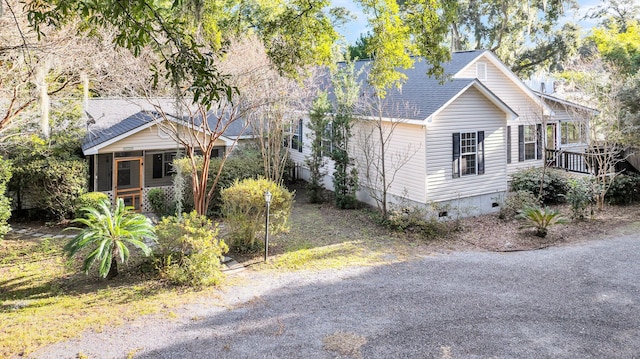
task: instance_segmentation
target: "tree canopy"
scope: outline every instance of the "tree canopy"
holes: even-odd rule
[[[501,0],[464,0],[459,2],[457,17],[453,25],[452,45],[455,50],[488,49],[494,52],[519,75],[526,75],[541,67],[550,68],[575,51],[578,38],[578,28],[574,25],[565,25],[561,28],[557,28],[558,23],[568,9],[577,7],[576,0],[543,0],[523,1]]]

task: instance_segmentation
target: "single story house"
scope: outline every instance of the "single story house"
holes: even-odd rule
[[[453,53],[450,61],[442,65],[450,80],[443,83],[426,75],[427,69],[425,62],[417,61],[413,69],[403,70],[407,79],[400,90],[394,89],[389,90],[378,113],[357,113],[360,120],[353,130],[352,151],[361,178],[358,199],[371,204],[376,204],[370,194],[372,182],[366,182],[363,175],[372,170],[371,157],[364,154],[361,139],[363,133],[370,133],[371,121],[381,120],[390,139],[386,152],[387,170],[393,173],[393,181],[388,188],[389,202],[429,207],[435,204],[442,216],[464,216],[490,212],[498,209],[507,191],[510,175],[521,169],[544,166],[544,150],[577,149],[588,141],[581,131],[576,136],[575,129],[586,123],[594,110],[532,91],[490,51],[479,50]],[[309,172],[304,159],[310,155],[310,146],[303,143],[302,148],[290,151],[291,158],[299,166],[301,178],[309,179]],[[324,184],[326,188],[332,189],[333,161],[326,159]],[[307,126],[308,116],[303,116],[299,129],[303,138],[312,136]],[[370,62],[366,60],[356,62],[356,68],[366,73]],[[371,90],[363,83],[361,93],[365,96]]]
[[[170,193],[172,189],[173,168],[171,164],[177,153],[185,149],[176,138],[176,133],[185,139],[195,131],[187,125],[190,121],[182,121],[174,102],[169,99],[98,99],[89,100],[86,111],[88,117],[87,134],[82,144],[82,150],[88,161],[90,174],[89,189],[106,193],[112,201],[116,198],[123,198],[126,204],[132,206],[140,211],[151,211],[146,199],[148,191],[152,188],[161,187]],[[245,141],[253,138],[251,128],[246,126],[242,118],[230,123],[224,134],[217,139],[212,156],[221,156],[237,142]],[[207,119],[210,128],[215,128],[218,117],[210,114]],[[162,123],[168,119],[172,121],[177,131],[169,131]],[[201,131],[203,127],[198,125],[197,120],[195,128]],[[158,108],[162,109],[164,116],[158,112]]]

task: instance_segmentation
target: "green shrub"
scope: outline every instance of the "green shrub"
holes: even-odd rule
[[[568,182],[569,187],[565,196],[564,196],[568,204],[570,204],[572,213],[571,217],[574,219],[584,219],[586,210],[591,203],[593,203],[593,195],[592,188],[588,180],[580,178],[582,179],[570,179]]]
[[[230,187],[222,190],[222,212],[225,218],[225,222],[228,226],[232,245],[236,250],[249,251],[257,249],[256,240],[257,236],[264,228],[266,209],[264,194],[268,191],[272,194],[270,209],[270,221],[269,232],[274,235],[288,230],[288,220],[291,212],[293,201],[293,194],[285,188],[267,179],[246,179],[241,181],[237,181]]]
[[[147,198],[153,213],[160,217],[175,214],[175,203],[171,203],[166,193],[163,189],[159,188],[151,188],[147,194]]]
[[[614,180],[605,197],[606,201],[610,204],[618,205],[619,204],[628,204],[640,202],[640,175],[630,175],[620,174],[614,178]]]
[[[74,205],[78,197],[86,191],[87,165],[83,160],[60,160],[53,157],[46,160],[37,160],[16,168],[15,178],[18,183],[13,184],[17,187],[22,198],[27,198],[41,209],[45,211],[50,218],[57,220],[62,220],[71,216],[74,211]]]
[[[546,207],[544,209],[539,207],[528,207],[520,211],[519,217],[528,221],[536,230],[536,236],[544,238],[548,232],[548,228],[553,225],[558,224],[567,223],[566,219],[562,217],[558,211],[550,209]]]
[[[387,227],[393,230],[405,233],[416,233],[425,238],[435,238],[446,233],[446,224],[429,214],[425,208],[414,206],[391,206],[386,221],[380,216],[380,222]]]
[[[105,201],[109,201],[109,197],[105,193],[99,192],[88,192],[84,193],[77,198],[74,205],[74,216],[78,217],[82,216],[81,209],[84,208],[97,208],[101,202]]]
[[[8,223],[7,223],[11,215],[11,201],[6,194],[7,184],[11,178],[12,174],[12,169],[11,162],[0,157],[0,239],[2,239],[7,232],[11,229]]]
[[[18,209],[39,210],[47,217],[58,221],[73,216],[75,200],[86,191],[88,174],[86,162],[82,156],[80,146],[81,134],[74,128],[67,128],[63,130],[59,129],[51,134],[50,139],[41,139],[37,135],[13,137],[10,146],[4,147],[8,158],[12,160],[14,171],[7,188],[15,194],[14,208]]]
[[[533,168],[519,171],[511,175],[511,190],[515,192],[522,191],[528,191],[541,198],[542,203],[546,204],[551,203],[558,203],[562,201],[568,189],[568,182],[564,172],[556,169],[547,168],[544,174],[544,179],[542,188],[542,192],[540,195],[540,184],[543,172],[543,168]]]
[[[176,284],[200,287],[219,284],[223,275],[221,271],[221,257],[228,251],[228,247],[224,241],[218,238],[218,227],[205,217],[199,215],[194,211],[188,214],[184,213],[181,218],[172,216],[163,218],[161,222],[156,225],[155,230],[158,242],[158,250],[156,251],[158,267],[161,275]]]
[[[528,191],[518,191],[513,193],[508,194],[504,201],[504,202],[500,209],[499,216],[500,219],[510,220],[515,218],[518,214],[519,211],[527,207],[536,207],[540,205],[537,197],[532,193]]]

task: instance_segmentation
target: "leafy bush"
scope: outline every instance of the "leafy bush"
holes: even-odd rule
[[[611,186],[607,192],[605,198],[609,204],[629,204],[637,202],[640,202],[640,175],[629,175],[621,174],[616,176]]]
[[[2,239],[7,232],[11,229],[7,222],[11,215],[11,203],[10,199],[6,195],[7,184],[12,176],[12,169],[11,162],[0,157],[0,239]]]
[[[16,195],[15,205],[17,209],[38,209],[43,211],[44,215],[55,220],[62,220],[69,217],[73,214],[75,201],[81,194],[86,192],[87,182],[87,165],[83,158],[78,155],[80,140],[79,134],[69,131],[53,134],[49,140],[42,139],[34,135],[30,137],[22,137],[10,146],[8,154],[13,163],[14,171],[8,186]]]
[[[38,160],[16,168],[16,179],[19,183],[19,190],[23,197],[27,195],[39,208],[44,210],[51,219],[62,220],[69,217],[73,212],[75,203],[78,197],[86,191],[86,185],[87,167],[85,162],[80,160],[59,160],[52,158],[47,160]]]
[[[548,228],[553,225],[558,224],[567,223],[566,219],[562,217],[558,211],[550,209],[546,207],[544,209],[539,207],[528,207],[520,211],[519,217],[528,221],[536,230],[536,236],[544,238],[548,232]]]
[[[101,202],[109,201],[109,197],[105,193],[99,192],[89,192],[81,194],[76,200],[74,207],[74,214],[77,218],[82,215],[81,210],[83,208],[89,207],[90,208],[97,208]]]
[[[221,271],[221,257],[228,251],[228,247],[224,241],[218,238],[218,227],[205,217],[199,215],[194,211],[188,214],[184,213],[181,218],[172,216],[164,218],[157,224],[155,229],[158,239],[158,251],[156,251],[161,275],[176,284],[199,287],[219,284],[223,275]]]
[[[572,213],[571,217],[574,219],[584,219],[586,210],[591,203],[593,203],[593,195],[592,188],[586,179],[570,179],[568,182],[569,187],[565,197],[566,201],[570,204]]]
[[[263,230],[266,211],[266,205],[264,195],[268,190],[272,195],[270,210],[270,233],[275,235],[288,230],[288,220],[291,212],[293,201],[293,194],[285,188],[267,179],[246,179],[241,181],[237,181],[230,187],[222,190],[222,211],[229,229],[229,233],[233,247],[242,251],[248,251],[257,249],[256,240],[258,233]]]
[[[509,194],[506,197],[503,204],[500,209],[499,216],[500,219],[510,220],[514,218],[518,215],[519,211],[525,208],[530,207],[536,207],[540,205],[537,197],[532,193],[528,191],[517,191],[517,192]]]
[[[417,233],[426,238],[434,238],[443,234],[446,230],[446,225],[433,216],[429,214],[425,208],[414,206],[392,206],[388,213],[386,221],[380,216],[382,224],[393,230],[400,231],[404,233]]]
[[[568,182],[564,172],[560,170],[547,168],[544,174],[544,179],[542,189],[542,193],[540,193],[540,184],[543,172],[543,168],[533,168],[519,171],[511,175],[511,190],[515,192],[522,191],[528,191],[541,198],[542,203],[546,204],[551,203],[557,203],[562,201],[568,189]]]
[[[175,203],[170,203],[166,193],[163,189],[159,188],[154,188],[149,190],[147,197],[153,213],[160,217],[172,214],[175,208]]]
[[[264,176],[264,169],[262,160],[258,152],[249,149],[241,152],[235,153],[227,158],[225,162],[213,195],[208,212],[209,216],[217,216],[221,214],[221,190],[234,184],[235,181],[250,178],[256,179]],[[175,161],[173,165],[180,166],[182,172],[187,174],[185,181],[186,182],[183,207],[187,210],[193,209],[193,196],[190,173],[191,173],[189,158],[184,158]],[[212,185],[222,160],[218,157],[211,160],[208,186]]]

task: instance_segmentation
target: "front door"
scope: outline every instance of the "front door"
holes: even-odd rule
[[[114,190],[115,194],[115,198],[123,198],[125,206],[132,206],[137,212],[141,211],[142,187],[142,179],[141,175],[142,171],[142,158],[117,158],[115,161],[114,182],[115,186]]]

